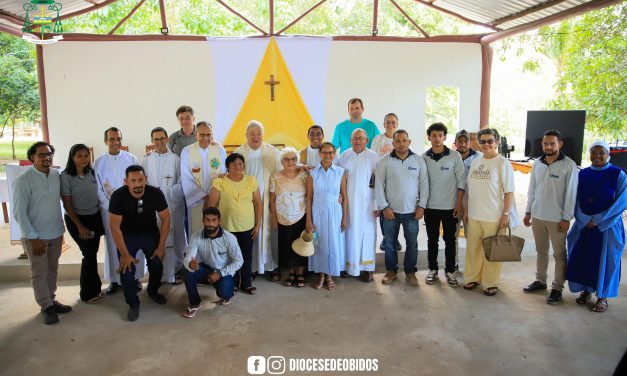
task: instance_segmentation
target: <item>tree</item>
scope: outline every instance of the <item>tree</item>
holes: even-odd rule
[[[600,135],[625,139],[627,134],[627,3],[623,2],[614,6],[588,13],[578,18],[566,22],[562,25],[551,29],[558,31],[552,35],[549,52],[557,53],[559,74],[556,86],[556,98],[550,103],[557,109],[585,109],[587,113],[587,128]]]
[[[0,119],[2,126],[0,137],[3,137],[7,124],[13,129],[12,147],[14,160],[15,154],[14,137],[16,120],[34,120],[40,118],[40,110],[38,85],[35,62],[35,52],[32,45],[8,34],[0,33]]]

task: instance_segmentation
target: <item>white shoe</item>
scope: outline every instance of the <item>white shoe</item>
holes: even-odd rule
[[[459,284],[459,283],[454,273],[447,272],[446,275],[447,282],[449,286],[453,287],[457,287]]]
[[[429,270],[428,274],[425,280],[425,283],[430,285],[435,283],[438,278],[438,271],[436,270]]]

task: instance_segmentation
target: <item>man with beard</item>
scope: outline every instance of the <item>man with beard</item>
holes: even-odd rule
[[[129,321],[134,321],[138,319],[140,302],[137,296],[137,291],[134,280],[137,251],[142,250],[148,262],[149,280],[147,291],[149,297],[156,303],[162,305],[166,303],[166,298],[158,292],[163,272],[162,262],[165,254],[165,245],[170,225],[170,216],[166,199],[160,189],[146,184],[146,175],[141,165],[131,165],[126,170],[125,185],[114,191],[111,197],[109,208],[109,219],[112,235],[118,251],[120,270],[120,278],[126,302],[130,307],[127,316]],[[161,222],[160,229],[157,225],[157,214]]]
[[[565,279],[567,258],[566,251],[566,237],[571,221],[574,217],[575,204],[577,195],[578,170],[575,162],[563,154],[560,149],[563,145],[561,134],[556,130],[545,131],[542,141],[543,155],[534,162],[527,194],[528,201],[525,215],[523,222],[525,226],[532,227],[537,253],[537,261],[536,280],[528,286],[523,289],[524,293],[547,290],[547,272],[549,257],[549,241],[552,245],[555,262],[555,274],[550,294],[547,298],[547,303],[554,304],[561,300]]]
[[[201,299],[198,293],[197,284],[202,281],[207,281],[213,284],[219,299],[215,304],[224,305],[229,305],[235,292],[234,275],[236,271],[240,269],[243,264],[243,257],[235,235],[221,228],[221,215],[219,210],[213,206],[203,209],[203,216],[202,220],[204,228],[200,231],[194,234],[190,242],[184,264],[190,272],[187,276],[185,283],[189,301],[189,306],[182,315],[187,318],[192,318],[200,308]]]

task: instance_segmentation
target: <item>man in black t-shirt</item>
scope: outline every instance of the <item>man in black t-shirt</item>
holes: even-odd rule
[[[149,281],[147,289],[148,296],[158,304],[166,304],[166,298],[158,292],[163,271],[162,263],[165,252],[165,243],[168,235],[170,218],[166,200],[160,189],[146,184],[146,176],[142,167],[138,165],[131,165],[126,170],[125,185],[114,191],[111,197],[109,207],[109,215],[111,232],[118,250],[120,265],[120,278],[126,302],[130,307],[127,316],[129,321],[135,321],[139,316],[139,308],[140,304],[135,283],[135,267],[137,251],[142,250],[146,258],[149,272]],[[160,229],[157,224],[157,214],[160,219]]]

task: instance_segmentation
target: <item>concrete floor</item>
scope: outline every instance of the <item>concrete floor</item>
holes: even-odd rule
[[[246,375],[247,357],[252,355],[281,356],[287,358],[336,357],[377,358],[380,375],[610,375],[627,347],[627,286],[622,282],[620,298],[611,300],[607,313],[597,314],[575,303],[575,294],[566,293],[564,302],[556,306],[546,305],[545,294],[524,294],[520,288],[533,280],[535,265],[534,257],[525,257],[522,263],[509,263],[504,266],[502,291],[495,297],[483,297],[480,289],[469,291],[440,284],[431,287],[424,284],[425,271],[419,271],[420,288],[407,287],[402,277],[388,287],[380,284],[382,273],[375,274],[375,283],[365,284],[355,279],[338,280],[337,291],[290,288],[260,279],[255,280],[260,293],[254,296],[238,294],[231,305],[224,307],[212,304],[215,295],[211,286],[200,286],[204,305],[193,320],[179,316],[187,304],[184,286],[160,288],[168,298],[167,306],[158,306],[147,299],[144,291],[140,296],[143,302],[140,319],[133,323],[125,321],[126,307],[121,293],[105,299],[95,306],[79,302],[77,281],[62,281],[58,293],[59,300],[74,307],[74,311],[61,317],[61,324],[44,326],[28,282],[0,283],[0,316],[3,322],[0,332],[0,361],[3,375],[58,375],[70,373],[77,375]]]

